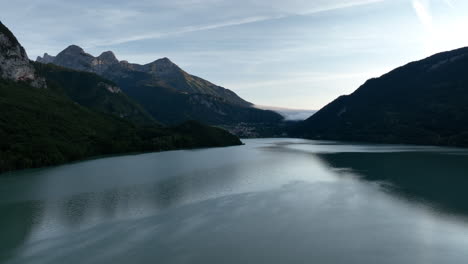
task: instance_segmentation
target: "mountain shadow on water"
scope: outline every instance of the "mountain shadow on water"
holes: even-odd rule
[[[381,182],[387,183],[384,188],[407,199],[423,203],[439,210],[468,216],[468,193],[465,188],[468,184],[467,170],[468,171],[467,155],[448,153],[434,153],[428,152],[424,153],[418,152],[417,153],[407,152],[377,153],[373,152],[371,153],[344,153],[322,154],[317,155],[320,159],[333,168],[340,169],[345,169],[346,173],[350,171],[368,181]]]

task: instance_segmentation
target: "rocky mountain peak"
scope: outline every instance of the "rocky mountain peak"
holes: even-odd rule
[[[158,59],[150,63],[143,66],[144,67],[144,71],[160,76],[170,74],[182,74],[183,72],[184,71],[169,59],[165,57],[164,58]]]
[[[45,87],[46,85],[44,79],[37,76],[34,68],[30,63],[29,59],[24,49],[9,29],[0,22],[0,78],[16,81],[24,81],[28,82],[35,87]]]
[[[107,51],[105,52],[104,52],[100,55],[97,58],[102,61],[108,64],[112,64],[117,63],[119,62],[115,55],[112,51]]]
[[[244,100],[233,92],[229,90],[211,83],[201,78],[191,75],[172,62],[169,58],[165,57],[143,65],[127,62],[129,61],[118,61],[113,52],[107,51],[96,57],[86,53],[79,46],[72,45],[57,55],[53,63],[60,66],[77,70],[92,72],[102,76],[117,83],[124,78],[135,78],[138,83],[144,83],[148,85],[162,87],[165,89],[185,94],[202,94],[219,97],[231,104],[250,108],[252,104]]]
[[[80,60],[84,60],[90,62],[94,57],[91,55],[87,53],[80,47],[76,45],[70,45],[58,54],[55,58],[56,61],[70,60],[73,61]]]
[[[92,68],[92,64],[95,59],[93,56],[87,53],[80,47],[76,45],[70,45],[56,56],[53,62],[55,64],[65,67],[77,70],[93,72]]]
[[[37,62],[44,63],[44,64],[51,63],[54,61],[55,57],[56,56],[52,56],[47,53],[44,53],[43,57],[39,56],[36,59]]]
[[[61,53],[75,54],[79,55],[77,54],[83,54],[85,53],[83,49],[80,47],[76,45],[71,45],[69,46],[62,51]]]
[[[156,61],[168,63],[173,63],[169,58],[165,57],[161,58],[157,60]]]
[[[92,72],[100,74],[108,70],[108,68],[119,63],[116,57],[112,51],[107,51],[103,53],[97,57],[91,56],[93,55],[87,53],[80,47],[76,45],[70,45],[55,57],[49,56],[53,58],[52,63],[65,67],[77,70]],[[37,61],[44,63],[44,58]]]
[[[154,64],[162,66],[177,66],[176,64],[172,62],[169,58],[166,57],[158,59],[151,63],[152,64]]]

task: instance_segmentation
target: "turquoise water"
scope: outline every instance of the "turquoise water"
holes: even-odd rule
[[[237,147],[156,153],[105,158],[49,168],[8,173],[0,176],[0,262],[5,263],[422,263],[468,263],[468,191],[468,150],[450,148],[357,144],[289,139],[256,139],[244,141],[247,145]]]

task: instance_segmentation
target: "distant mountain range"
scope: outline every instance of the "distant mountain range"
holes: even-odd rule
[[[53,165],[98,155],[132,152],[157,151],[173,149],[237,145],[242,144],[237,137],[219,128],[210,127],[196,122],[187,122],[174,127],[166,127],[156,122],[141,105],[129,98],[117,84],[93,73],[73,70],[57,66],[30,62],[24,49],[13,34],[0,21],[0,172],[17,169],[29,168]]]
[[[378,78],[369,80],[352,94],[339,97],[295,128],[293,135],[309,138],[320,139],[362,141],[440,145],[468,146],[468,47],[447,52],[440,53],[419,61],[413,62],[392,71]]]
[[[95,57],[87,53],[81,48],[75,45],[71,45],[55,56],[46,54],[42,57],[38,57],[36,61],[45,64],[49,63],[76,70],[95,73],[114,82],[129,96],[139,103],[156,120],[165,124],[176,124],[188,120],[195,120],[214,125],[229,125],[241,123],[272,123],[279,122],[284,118],[276,112],[254,108],[252,103],[246,101],[230,90],[220,87],[205,80],[187,73],[167,58],[158,59],[151,63],[141,65],[118,60],[112,51],[103,52],[100,56]]]

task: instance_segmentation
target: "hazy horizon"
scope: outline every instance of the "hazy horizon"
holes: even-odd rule
[[[94,56],[108,50],[114,51],[118,59],[138,63],[147,63],[162,57],[168,57],[188,72],[234,91],[247,100],[259,105],[287,108],[317,110],[340,95],[351,93],[368,79],[379,76],[401,65],[443,51],[468,46],[468,36],[463,32],[468,24],[468,3],[454,0],[354,0],[310,1],[296,0],[285,3],[281,1],[243,1],[211,0],[139,1],[138,3],[122,1],[78,2],[54,0],[30,1],[20,0],[3,4],[0,13],[2,22],[12,30],[26,49],[31,60],[46,52],[54,56],[70,44],[79,45]]]

